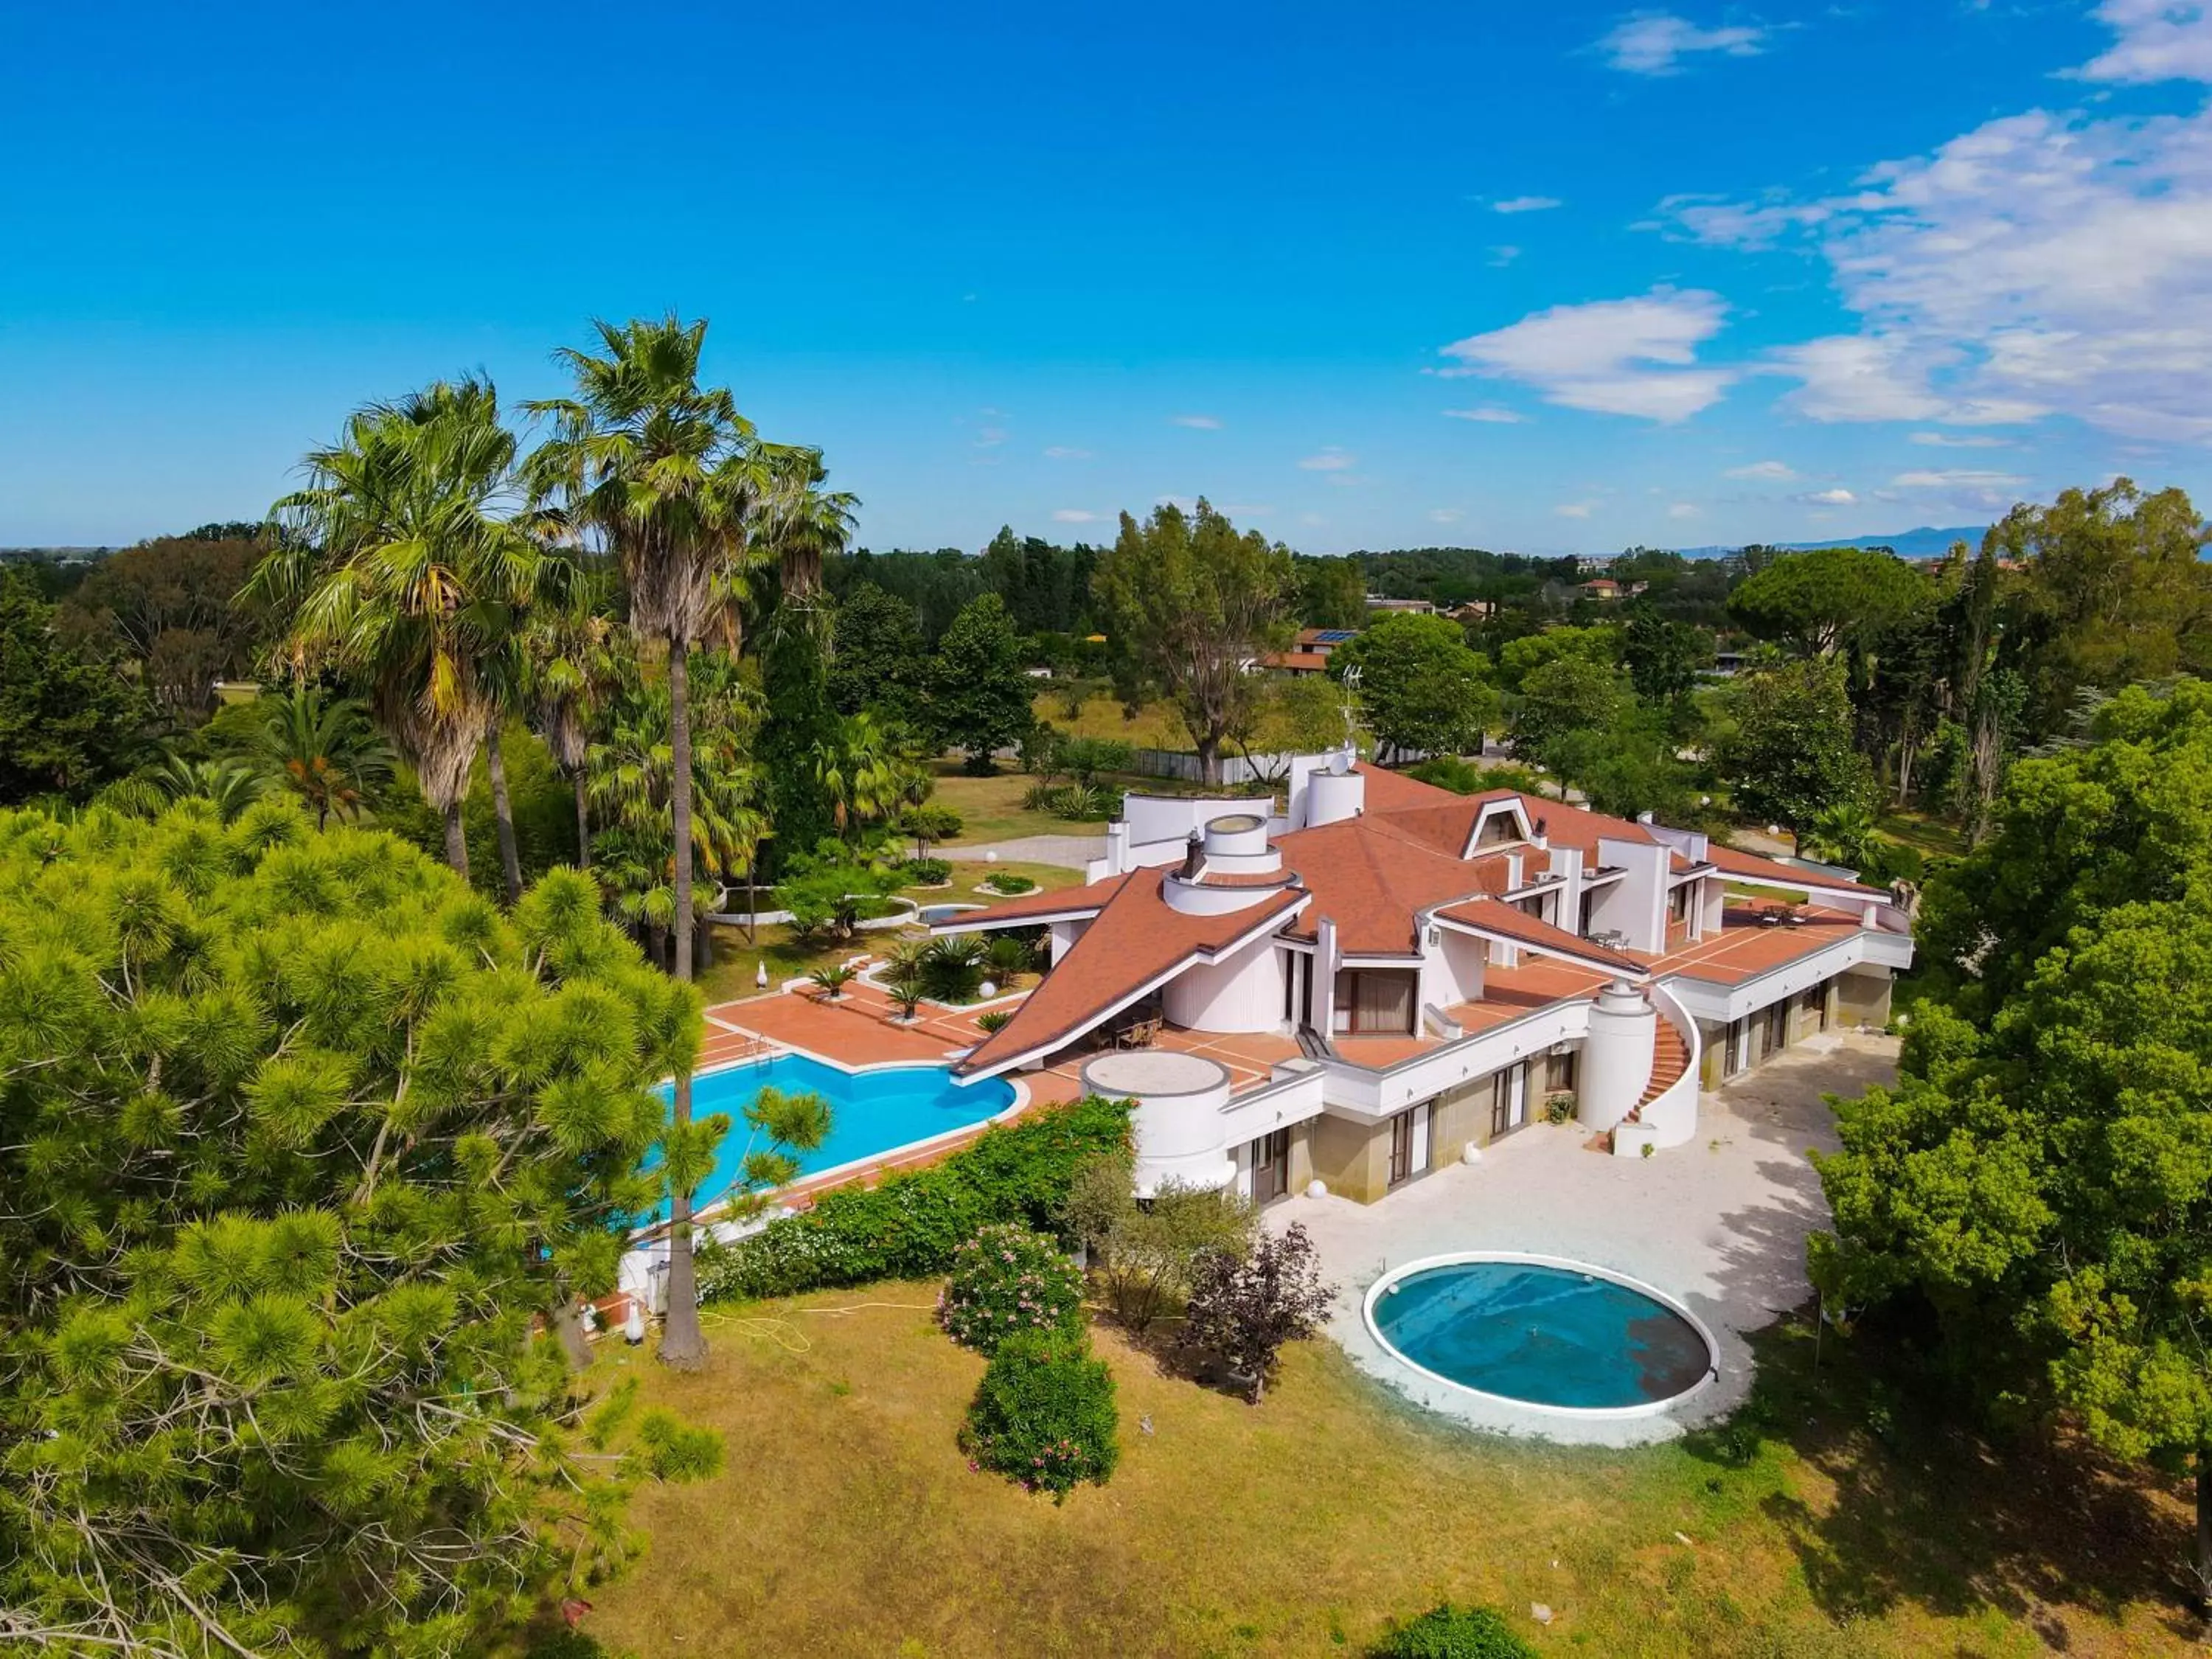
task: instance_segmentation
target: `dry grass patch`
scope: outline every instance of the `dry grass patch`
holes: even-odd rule
[[[1542,1650],[1628,1659],[1866,1659],[1866,1656],[2115,1656],[2191,1651],[2156,1553],[2179,1559],[2187,1535],[2169,1494],[2132,1488],[2087,1518],[2054,1489],[2000,1536],[1988,1517],[2008,1505],[1939,1446],[1901,1455],[1810,1419],[1790,1438],[1749,1431],[1632,1453],[1559,1449],[1468,1435],[1405,1407],[1360,1376],[1328,1341],[1295,1346],[1260,1409],[1166,1376],[1106,1328],[1093,1334],[1120,1383],[1124,1458],[1109,1486],[1081,1489],[1060,1508],[966,1466],[953,1438],[983,1364],[934,1328],[934,1284],[831,1292],[714,1318],[712,1368],[678,1377],[620,1351],[601,1363],[644,1370],[648,1395],[728,1436],[726,1474],[703,1486],[648,1490],[635,1510],[651,1548],[629,1578],[595,1593],[594,1633],[647,1659],[674,1655],[1182,1656],[1358,1653],[1385,1624],[1447,1597],[1501,1607]],[[2083,1559],[2083,1520],[2124,1539],[2136,1568]],[[1796,1377],[1809,1344],[1771,1339],[1773,1364]],[[1557,1613],[1540,1631],[1526,1616],[1538,1601]]]

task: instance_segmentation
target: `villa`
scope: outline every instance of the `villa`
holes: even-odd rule
[[[1648,1155],[1697,1136],[1699,1093],[1822,1031],[1887,1021],[1893,975],[1911,964],[1910,921],[1885,890],[1722,847],[1700,833],[1619,818],[1504,789],[1463,797],[1359,762],[1349,750],[1294,761],[1285,811],[1269,797],[1202,799],[1129,794],[1083,885],[942,916],[933,932],[1048,929],[1049,970],[1001,1024],[954,1060],[957,1077],[1024,1079],[1058,1097],[1086,1091],[1133,1101],[1140,1193],[1170,1180],[1235,1187],[1258,1202],[1312,1188],[1369,1203],[1545,1115],[1571,1108],[1585,1132],[1616,1155]]]

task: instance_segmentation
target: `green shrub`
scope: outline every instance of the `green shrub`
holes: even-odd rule
[[[1501,1615],[1486,1607],[1458,1607],[1446,1601],[1405,1626],[1398,1626],[1370,1650],[1370,1659],[1536,1659],[1536,1650],[1511,1630]]]
[[[1108,1366],[1093,1358],[1082,1332],[1057,1329],[1018,1334],[1002,1342],[978,1389],[959,1440],[975,1467],[1003,1474],[1031,1491],[1050,1491],[1057,1502],[1084,1480],[1103,1484],[1118,1462],[1116,1389]]]
[[[919,960],[923,985],[930,997],[945,1003],[961,1004],[974,1000],[979,991],[988,955],[988,942],[974,933],[949,933],[933,939],[924,950]]]
[[[580,1631],[562,1627],[544,1632],[532,1638],[527,1645],[526,1659],[606,1659],[606,1650],[596,1638]]]
[[[949,1280],[938,1302],[939,1322],[955,1340],[989,1356],[1012,1336],[1030,1331],[1076,1328],[1079,1322],[1083,1275],[1052,1240],[1017,1222],[988,1226],[957,1249]]]
[[[948,860],[933,857],[918,857],[907,860],[902,866],[902,872],[909,884],[927,886],[942,885],[951,880],[952,866]]]
[[[723,1300],[781,1296],[890,1278],[927,1278],[948,1272],[958,1245],[989,1224],[1018,1220],[1041,1231],[1055,1228],[1077,1168],[1092,1156],[1127,1146],[1127,1103],[1091,1097],[987,1132],[979,1141],[933,1168],[892,1176],[874,1188],[848,1188],[826,1194],[805,1213],[780,1219],[732,1243],[703,1245],[696,1260],[701,1298]]]
[[[899,816],[896,823],[898,831],[914,839],[925,848],[930,844],[957,839],[963,832],[964,823],[958,811],[939,805],[921,805],[909,807]]]
[[[1035,890],[1037,884],[1032,878],[1012,872],[1000,872],[987,878],[985,885],[1001,895],[1012,896],[1028,893]]]
[[[993,1010],[976,1016],[975,1024],[986,1034],[994,1034],[1010,1023],[1013,1016],[1012,1010]]]

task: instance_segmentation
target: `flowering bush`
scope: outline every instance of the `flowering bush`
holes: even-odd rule
[[[1081,1481],[1105,1482],[1119,1461],[1115,1383],[1106,1365],[1091,1356],[1084,1333],[1062,1328],[1017,1334],[1000,1343],[971,1405],[960,1441],[975,1468],[988,1468],[1018,1481],[1029,1490],[1051,1492],[1056,1503]]]
[[[986,1227],[956,1249],[949,1282],[939,1298],[939,1320],[955,1340],[991,1356],[1008,1337],[1023,1333],[1076,1327],[1083,1284],[1081,1272],[1059,1251],[1054,1242],[1017,1223]]]

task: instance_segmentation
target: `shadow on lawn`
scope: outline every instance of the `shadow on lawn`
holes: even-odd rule
[[[1814,1310],[1809,1307],[1750,1339],[1759,1370],[1753,1397],[1728,1421],[1687,1436],[1684,1449],[1716,1470],[1710,1488],[1759,1462],[1770,1444],[1785,1446],[1833,1489],[1818,1505],[1789,1489],[1767,1492],[1759,1505],[1787,1534],[1815,1603],[1832,1619],[1878,1616],[1906,1601],[1951,1617],[1986,1607],[2031,1626],[2053,1651],[2069,1651],[2068,1629],[2053,1610],[2069,1605],[2117,1619],[2132,1604],[2149,1604],[2177,1639],[2203,1638],[2188,1565],[2191,1540],[2189,1509],[2154,1477],[2108,1459],[2073,1438],[1995,1440],[1944,1416],[1932,1382],[1900,1383],[1911,1366],[1870,1335],[1820,1340],[1815,1375]]]
[[[1835,1144],[1829,1110],[1807,1098],[1765,1099],[1746,1091],[1736,1130],[1775,1150],[1759,1167],[1772,1189],[1765,1201],[1719,1217],[1722,1304],[1791,1310],[1775,1323],[1745,1337],[1757,1369],[1751,1399],[1727,1420],[1687,1436],[1684,1449],[1716,1468],[1708,1492],[1718,1493],[1771,1446],[1785,1446],[1833,1491],[1816,1504],[1786,1487],[1765,1492],[1759,1504],[1788,1534],[1815,1603],[1832,1619],[1879,1615],[1906,1601],[1954,1617],[1986,1606],[2030,1625],[2054,1651],[2069,1650],[2068,1631],[2053,1609],[2073,1605],[2112,1618],[2132,1604],[2152,1605],[2177,1638],[2203,1639],[2190,1561],[2193,1518],[2178,1488],[2063,1435],[2001,1440],[1981,1433],[1946,1404],[1946,1391],[1907,1340],[1864,1326],[1849,1340],[1831,1330],[1816,1339],[1817,1310],[1802,1304],[1804,1237],[1829,1216],[1807,1147]],[[1845,1054],[1826,1068],[1837,1092],[1855,1093],[1886,1076],[1879,1058]]]

